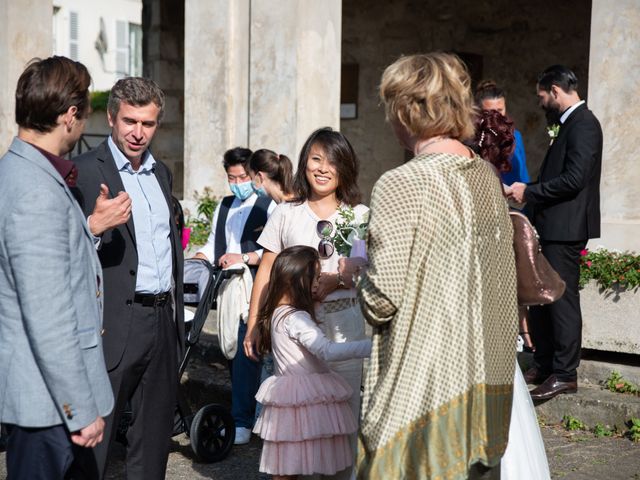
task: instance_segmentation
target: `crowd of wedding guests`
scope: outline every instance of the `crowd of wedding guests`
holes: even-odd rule
[[[549,479],[549,471],[533,402],[576,391],[582,329],[578,288],[579,254],[588,239],[599,236],[599,188],[602,134],[598,121],[579,98],[577,77],[560,64],[545,69],[536,82],[539,104],[557,124],[537,181],[530,182],[521,135],[506,112],[506,90],[486,80],[473,91],[466,67],[454,54],[435,53],[400,57],[381,75],[380,94],[387,120],[401,146],[415,156],[382,176],[373,187],[370,208],[362,204],[358,183],[359,161],[350,141],[331,127],[314,130],[301,149],[295,171],[290,158],[267,149],[232,148],[222,161],[232,195],[221,200],[213,214],[211,235],[195,256],[222,269],[242,266],[252,286],[246,314],[233,326],[232,401],[236,444],[248,443],[253,432],[263,440],[259,470],[277,479],[316,478],[347,479]],[[16,93],[17,136],[0,162],[0,339],[0,419],[8,428],[7,467],[9,479],[104,478],[115,430],[127,405],[134,417],[127,431],[127,479],[164,479],[174,418],[178,362],[184,351],[182,230],[173,219],[170,170],[148,150],[164,111],[164,93],[151,79],[123,78],[111,90],[107,113],[112,135],[98,148],[71,161],[64,158],[80,136],[88,111],[89,74],[81,64],[59,56],[32,62],[20,77]],[[566,283],[566,293],[555,303],[530,308],[520,305],[510,209],[523,209],[538,230],[543,254]],[[534,354],[534,366],[523,374],[516,361],[517,334]],[[363,359],[370,359],[363,376]]]

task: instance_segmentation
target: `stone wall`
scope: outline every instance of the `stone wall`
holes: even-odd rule
[[[173,194],[180,198],[183,194],[184,172],[184,140],[184,45],[185,25],[184,0],[143,0],[142,20],[143,24],[143,62],[144,76],[154,79],[166,94],[164,118],[151,147],[155,158],[164,161],[173,171]]]
[[[636,100],[640,90],[640,3],[636,0],[621,0],[612,3],[606,0],[594,0],[591,31],[590,77],[594,86],[589,93],[589,105],[601,122],[604,138],[601,188],[602,234],[601,238],[592,242],[595,246],[600,244],[610,248],[640,252],[640,210],[637,205],[640,194],[640,170],[637,158],[638,137],[640,133],[640,103]]]
[[[535,89],[537,75],[548,66],[561,62],[574,69],[581,83],[579,93],[586,99],[589,62],[589,41],[591,17],[591,0],[520,2],[496,0],[491,2],[418,0],[343,0],[342,62],[359,64],[358,119],[341,121],[341,129],[352,142],[361,160],[361,186],[367,197],[376,180],[383,172],[405,161],[405,155],[384,120],[384,112],[379,103],[377,88],[384,68],[402,54],[420,53],[438,50],[482,55],[482,77],[494,79],[507,90],[508,110],[524,138],[530,175],[535,179],[548,145],[545,117],[537,104]]]
[[[51,56],[52,44],[52,24],[51,17],[53,10],[52,0],[24,0],[19,2],[11,0],[0,0],[0,62],[1,66],[0,71],[0,155],[5,153],[17,131],[17,127],[15,123],[15,93],[18,79],[29,61],[35,57],[45,58]]]

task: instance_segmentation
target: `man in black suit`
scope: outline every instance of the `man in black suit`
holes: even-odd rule
[[[161,119],[164,106],[164,93],[152,80],[141,78],[126,78],[118,81],[111,90],[108,102],[108,120],[112,130],[111,136],[96,149],[76,158],[79,175],[77,195],[95,239],[104,273],[105,306],[103,339],[106,363],[116,402],[114,413],[107,418],[104,445],[94,449],[95,465],[87,466],[87,470],[97,469],[88,476],[104,476],[109,441],[114,438],[124,408],[128,402],[133,410],[133,420],[127,432],[127,476],[131,479],[164,479],[174,418],[178,377],[178,359],[184,344],[182,285],[183,258],[180,237],[172,217],[172,177],[168,168],[152,156],[149,147]]]
[[[537,92],[540,106],[548,113],[559,118],[559,129],[551,139],[551,144],[541,168],[538,182],[528,185],[516,183],[511,186],[510,195],[516,202],[526,202],[541,240],[542,252],[566,283],[566,293],[554,304],[530,308],[530,326],[536,349],[534,356],[534,367],[525,373],[525,379],[530,383],[541,384],[530,393],[534,400],[546,400],[562,393],[575,393],[577,389],[577,369],[580,359],[582,323],[578,285],[581,253],[585,247],[588,239],[600,237],[600,201],[599,190],[603,141],[602,130],[597,119],[577,93],[578,81],[574,73],[565,66],[555,65],[545,70],[538,79]]]

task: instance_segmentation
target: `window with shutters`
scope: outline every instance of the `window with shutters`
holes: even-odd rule
[[[77,12],[70,12],[70,19],[69,52],[69,57],[73,60],[79,60],[79,34],[78,36],[79,28],[79,17]]]

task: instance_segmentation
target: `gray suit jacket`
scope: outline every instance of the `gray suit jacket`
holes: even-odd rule
[[[105,367],[101,342],[102,314],[102,270],[83,214],[62,178],[47,159],[36,148],[15,137],[8,151],[0,160],[0,421],[25,427],[43,427],[65,424],[69,431],[76,431],[88,425],[97,417],[109,414],[113,407],[113,395]]]

